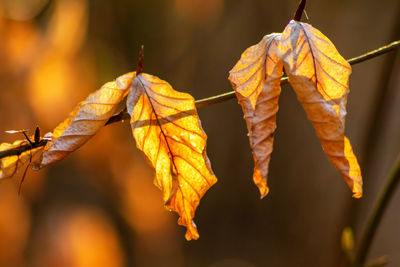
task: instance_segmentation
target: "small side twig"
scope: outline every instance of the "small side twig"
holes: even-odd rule
[[[400,40],[391,43],[387,45],[359,56],[349,59],[348,62],[352,65],[354,65],[387,53],[399,47],[400,47]],[[199,108],[205,107],[227,101],[235,98],[235,91],[230,91],[225,93],[210,97],[202,99],[196,101],[196,107]],[[18,155],[33,148],[29,144],[27,145],[22,145],[16,148],[0,151],[0,159],[9,156]],[[122,121],[130,118],[126,110],[126,109],[111,117],[104,125],[108,125],[113,123]],[[35,147],[45,146],[48,140],[42,139]],[[281,84],[288,84],[288,78],[284,76],[281,80]]]

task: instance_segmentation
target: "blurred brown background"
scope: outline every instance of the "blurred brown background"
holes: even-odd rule
[[[354,66],[350,84],[351,91],[348,101],[347,133],[359,158],[364,175],[365,195],[361,200],[352,199],[350,190],[324,154],[314,131],[290,86],[283,86],[277,122],[278,126],[270,169],[270,193],[262,202],[252,181],[253,163],[240,106],[233,100],[199,110],[203,126],[208,135],[208,153],[219,182],[204,196],[195,218],[201,236],[198,241],[187,242],[184,238],[185,229],[176,224],[177,216],[164,210],[160,192],[152,184],[153,172],[135,146],[128,123],[118,123],[105,128],[86,145],[63,161],[39,172],[29,171],[21,197],[16,194],[22,172],[0,184],[0,266],[184,266],[241,267],[264,266],[346,266],[340,247],[340,237],[343,226],[353,226],[357,238],[400,148],[400,50]],[[4,134],[4,130],[40,127],[44,133],[50,131],[72,110],[76,103],[106,82],[135,69],[140,44],[145,44],[145,71],[168,81],[178,90],[190,93],[198,99],[232,90],[226,76],[246,48],[258,42],[266,33],[282,31],[297,7],[297,0],[163,0],[134,1],[80,0],[0,0],[0,141],[10,142],[21,137]],[[309,0],[306,9],[310,22],[331,39],[345,58],[356,56],[400,38],[400,5],[398,0],[375,1],[371,0],[313,1]],[[391,267],[400,266],[400,194],[398,191],[384,216],[369,257],[388,255]]]

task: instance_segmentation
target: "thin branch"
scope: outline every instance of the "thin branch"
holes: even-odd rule
[[[399,47],[400,47],[400,39],[399,41],[395,41],[387,45],[354,58],[349,59],[348,62],[353,65],[360,63],[373,58],[389,52]],[[202,99],[195,101],[196,107],[200,108],[220,103],[235,98],[235,91],[230,91],[225,93],[207,98]],[[29,145],[22,145],[19,147],[2,151],[0,151],[0,159],[8,156],[19,155],[24,152],[31,149],[33,147]],[[125,120],[130,118],[125,108],[123,111],[111,117],[105,124],[106,125]],[[47,140],[42,139],[36,147],[45,146],[47,142]],[[288,78],[284,76],[281,80],[281,84],[288,84]]]
[[[367,226],[364,231],[360,240],[359,248],[356,255],[355,259],[354,266],[364,266],[367,256],[377,229],[387,206],[397,187],[399,183],[400,179],[400,154],[399,154],[396,162],[393,167],[390,175],[387,180],[386,184],[384,188],[380,194],[373,211],[371,215],[368,220]]]
[[[6,157],[15,155],[19,155],[26,151],[36,148],[41,147],[46,145],[48,140],[46,139],[42,139],[37,143],[33,143],[32,145],[28,143],[6,150],[0,151],[0,159]]]
[[[376,57],[389,52],[399,47],[400,47],[400,40],[392,42],[388,45],[379,48],[375,50],[371,51],[359,56],[350,59],[346,61],[348,61],[350,65],[354,65]],[[234,90],[229,92],[225,93],[215,96],[199,100],[196,101],[196,107],[199,107],[198,108],[207,106],[215,104],[229,100],[235,98],[235,94]],[[287,84],[288,82],[288,77],[283,77],[281,80],[281,84]]]
[[[381,47],[377,49],[364,54],[357,57],[352,58],[347,61],[352,65],[354,65],[365,61],[381,55],[391,51],[399,47],[400,47],[400,40],[396,41],[395,41],[385,46]]]
[[[217,104],[221,102],[224,102],[228,100],[236,98],[235,97],[235,93],[234,91],[230,91],[225,93],[207,98],[202,99],[198,100],[195,101],[196,107],[196,108],[200,108],[212,105]],[[281,85],[289,84],[288,77],[284,77],[282,78],[281,79]]]

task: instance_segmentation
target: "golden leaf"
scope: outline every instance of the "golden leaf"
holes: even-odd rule
[[[340,172],[353,193],[353,197],[360,198],[362,194],[362,182],[361,171],[348,139],[344,133],[349,77],[351,73],[350,65],[338,52],[330,40],[319,31],[308,24],[291,20],[282,34],[281,41],[281,48],[285,71],[288,75],[289,80],[315,129],[324,150],[330,160]]]
[[[163,198],[167,208],[176,212],[180,215],[178,224],[186,226],[187,231],[185,236],[187,240],[195,239],[199,237],[196,226],[193,221],[195,211],[203,195],[217,180],[213,173],[210,163],[205,150],[207,137],[202,128],[197,113],[193,97],[188,94],[175,91],[168,83],[154,76],[142,73],[133,79],[127,102],[127,108],[131,118],[132,132],[138,148],[144,153],[156,172],[154,183],[163,193]]]
[[[267,177],[270,158],[273,148],[273,137],[276,127],[276,114],[278,110],[278,101],[281,90],[280,84],[280,80],[283,74],[283,66],[278,51],[278,43],[280,39],[280,34],[271,34],[266,36],[257,44],[247,49],[242,55],[239,61],[230,72],[229,78],[236,93],[238,100],[242,107],[248,130],[248,134],[255,164],[253,177],[253,181],[258,187],[262,198],[268,194]]]
[[[23,152],[19,155],[15,155],[4,157],[0,159],[0,179],[12,177],[17,171],[20,167],[24,165],[28,162],[32,160],[32,158],[42,151],[44,147],[39,147],[37,148],[30,149]],[[13,149],[17,149],[22,146],[28,145],[27,141],[23,140],[16,140],[13,144],[5,143],[0,143],[0,152]]]
[[[39,163],[40,167],[48,165],[63,159],[70,153],[76,150],[84,144],[100,130],[114,113],[121,100],[126,96],[133,77],[135,76],[135,72],[125,74],[117,78],[116,81],[106,83],[98,90],[89,95],[85,101],[80,102],[70,114],[68,118],[57,126],[52,133],[52,140],[48,142],[44,150],[43,157]]]

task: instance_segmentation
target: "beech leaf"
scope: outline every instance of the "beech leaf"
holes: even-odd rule
[[[353,197],[360,198],[362,194],[362,180],[360,168],[351,146],[349,139],[344,135],[344,131],[349,77],[351,73],[350,65],[337,51],[329,39],[311,25],[292,20],[281,34],[271,34],[264,37],[260,43],[249,48],[243,53],[241,58],[231,71],[229,77],[239,102],[242,107],[248,130],[248,134],[255,164],[253,179],[263,197],[268,193],[267,180],[269,162],[273,147],[273,135],[276,128],[276,113],[278,109],[278,100],[281,90],[280,85],[283,69],[288,75],[289,80],[315,129],[324,150],[330,160],[339,171],[353,192]],[[300,10],[305,7],[300,5]],[[299,17],[296,11],[295,17]]]
[[[39,168],[61,160],[84,144],[100,130],[114,113],[119,103],[127,94],[133,76],[135,76],[135,72],[125,74],[117,78],[116,81],[106,83],[98,90],[89,95],[84,101],[80,102],[70,114],[68,118],[58,125],[53,131],[51,139],[47,144],[41,159],[38,164]]]
[[[186,227],[187,231],[185,236],[187,240],[195,239],[199,237],[196,226],[193,221],[195,211],[201,199],[205,193],[217,180],[213,173],[209,160],[206,154],[206,143],[207,137],[202,128],[196,111],[194,98],[188,94],[174,91],[171,85],[155,76],[143,73],[133,79],[127,102],[128,112],[131,116],[131,122],[132,132],[138,148],[144,153],[156,172],[154,183],[163,193],[166,208],[177,212],[180,216],[178,223]]]
[[[271,34],[266,36],[257,44],[247,49],[242,55],[239,61],[230,72],[229,78],[235,91],[239,102],[242,108],[247,126],[249,138],[255,164],[253,177],[253,181],[258,187],[262,198],[268,194],[267,177],[270,158],[273,148],[274,133],[276,128],[276,114],[278,110],[278,101],[281,90],[280,84],[280,80],[283,74],[283,63],[279,56],[278,46],[280,38],[280,34]]]
[[[281,48],[284,64],[284,68],[297,95],[298,99],[301,103],[314,127],[324,150],[330,160],[340,172],[353,193],[353,197],[360,198],[362,194],[362,180],[360,168],[351,146],[349,139],[344,134],[347,97],[349,90],[348,86],[351,69],[349,64],[338,52],[330,40],[315,28],[308,24],[292,20],[283,31],[281,41]]]

